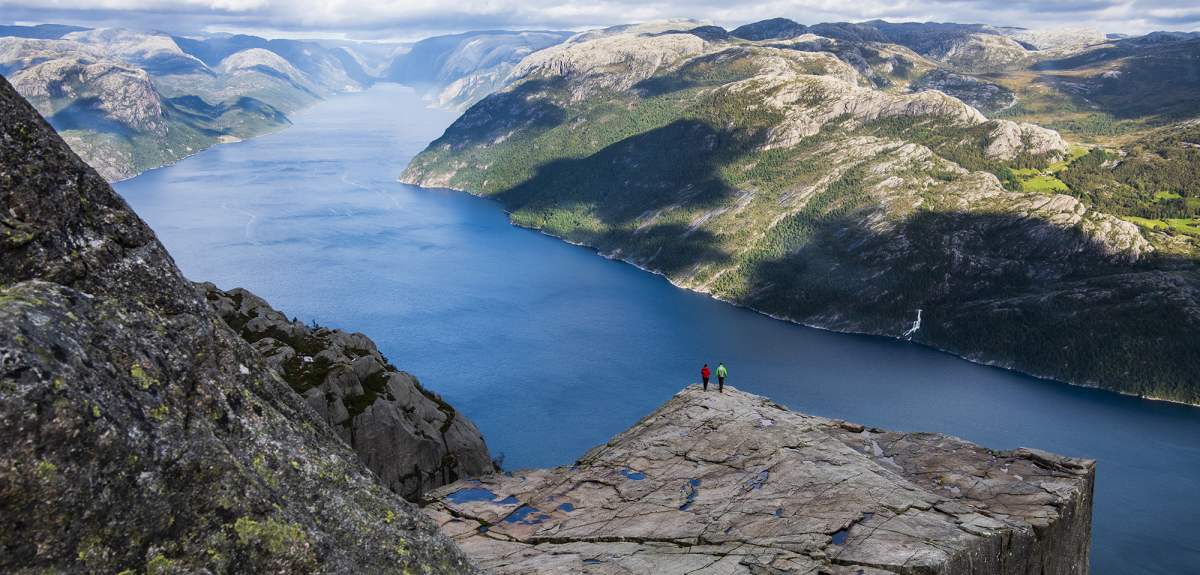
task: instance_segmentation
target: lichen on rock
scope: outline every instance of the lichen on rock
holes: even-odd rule
[[[95,171],[80,160],[5,80],[0,81],[0,230],[9,241],[0,242],[0,431],[6,439],[0,446],[0,572],[178,573],[183,572],[474,573],[461,552],[410,504],[379,484],[353,453],[255,350],[221,320],[191,283],[183,277],[153,233]]]
[[[425,491],[466,477],[476,477],[496,470],[485,442],[477,427],[437,394],[421,385],[413,375],[396,369],[380,352],[373,341],[363,334],[321,327],[310,327],[279,312],[262,299],[241,288],[225,292],[208,282],[198,286],[220,317],[254,347],[361,458],[385,486],[413,501]]]

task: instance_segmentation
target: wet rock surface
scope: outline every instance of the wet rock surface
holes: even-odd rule
[[[413,375],[397,370],[379,351],[373,341],[363,334],[306,325],[290,319],[257,296],[241,288],[224,292],[210,283],[197,284],[215,311],[237,332],[256,349],[359,456],[387,487],[413,501],[427,490],[464,478],[479,476],[496,470],[478,428],[435,393],[423,387]]]
[[[474,571],[460,552],[418,509],[378,484],[356,456],[252,348],[234,333],[181,274],[154,235],[95,171],[78,158],[11,86],[0,81],[0,435],[0,573],[185,573],[271,572],[461,573]]]
[[[573,466],[529,471],[450,485],[433,492],[426,510],[480,565],[500,573],[603,573],[1052,574],[1084,574],[1088,569],[1094,462],[1023,449],[1001,453],[941,434],[889,432],[793,412],[764,398],[727,388],[723,395],[693,386],[683,391],[632,428],[589,452]]]

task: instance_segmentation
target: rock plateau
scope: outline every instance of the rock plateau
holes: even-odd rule
[[[1076,575],[1088,572],[1094,462],[1031,450],[993,451],[953,437],[930,433],[897,433],[793,412],[766,399],[727,387],[724,395],[692,385],[630,429],[586,454],[575,465],[456,483],[433,492],[427,511],[480,565],[499,574],[535,573],[804,574],[869,575],[901,574]]]

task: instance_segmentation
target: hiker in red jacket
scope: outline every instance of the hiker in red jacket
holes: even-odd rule
[[[711,375],[711,372],[708,366],[708,364],[704,364],[701,370],[701,375],[703,383],[703,387],[704,391],[707,391],[708,382]]]

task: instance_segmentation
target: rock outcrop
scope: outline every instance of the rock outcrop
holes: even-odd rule
[[[859,574],[1085,575],[1088,571],[1094,462],[1027,449],[999,452],[940,434],[890,432],[794,412],[766,399],[727,388],[723,395],[691,386],[623,434],[589,452],[574,465],[492,477],[480,482],[459,482],[436,491],[427,510],[473,559],[496,573]]]
[[[253,572],[296,573],[473,573],[461,552],[409,503],[377,483],[356,456],[254,350],[216,315],[194,285],[183,277],[153,233],[95,171],[78,158],[11,86],[0,78],[0,352],[0,520],[0,571],[7,573],[82,572],[208,573]]]
[[[280,373],[285,381],[348,443],[385,486],[413,501],[427,490],[467,477],[476,477],[496,470],[485,442],[476,426],[435,393],[423,387],[415,377],[392,366],[366,335],[327,328],[311,328],[288,318],[260,298],[241,288],[223,292],[210,283],[199,284],[207,300],[222,319],[248,342]]]
[[[933,69],[908,86],[910,91],[937,90],[956,98],[986,114],[991,114],[1005,109],[1015,104],[1016,98],[1012,91],[1000,85],[972,76],[952,72],[942,69]]]
[[[59,58],[29,67],[13,75],[12,85],[40,111],[48,117],[67,109],[61,116],[83,115],[85,110],[72,110],[62,102],[80,102],[83,106],[94,109],[99,117],[96,123],[113,122],[129,130],[144,132],[153,137],[166,136],[166,128],[162,98],[145,72],[107,60],[92,62],[75,58]],[[68,118],[63,121],[77,129],[88,127],[87,122]]]

